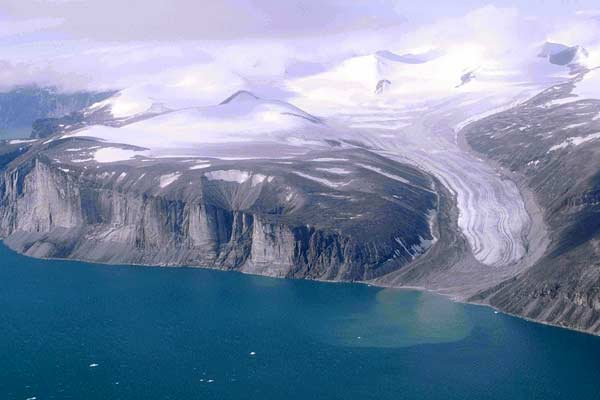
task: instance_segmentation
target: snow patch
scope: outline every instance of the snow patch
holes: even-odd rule
[[[93,156],[95,161],[102,163],[108,163],[112,162],[128,160],[133,159],[137,155],[141,153],[136,150],[126,149],[114,147],[104,147],[106,148],[101,148],[96,151]]]
[[[251,180],[252,186],[256,186],[271,177],[261,174],[253,174],[252,172],[239,170],[219,170],[207,172],[204,176],[209,180],[219,180],[228,182],[232,182],[241,184]]]
[[[410,182],[406,179],[397,175],[392,174],[388,173],[377,167],[372,166],[365,164],[356,164],[359,166],[365,169],[372,171],[389,178],[406,184],[410,184]]]
[[[150,109],[153,105],[153,101],[143,93],[136,89],[126,89],[111,97],[103,101],[96,103],[89,107],[89,111],[95,111],[103,108],[108,107],[112,116],[116,118],[124,118],[140,114]]]
[[[316,170],[322,171],[334,174],[343,175],[352,173],[353,171],[347,169],[341,168],[316,168]]]
[[[588,72],[581,80],[582,81],[577,82],[575,88],[572,93],[582,99],[600,99],[600,68],[597,68]]]
[[[124,180],[127,175],[127,173],[126,172],[122,172],[117,178],[117,183],[122,182],[120,181]]]
[[[549,149],[547,153],[566,148],[571,145],[577,146],[584,143],[598,139],[600,139],[600,132],[596,133],[581,137],[581,136],[569,138],[559,144],[553,146]]]
[[[348,159],[340,158],[316,158],[309,161],[318,162],[343,162],[348,161]]]
[[[347,185],[349,182],[344,183],[340,183],[334,182],[324,178],[316,177],[311,175],[296,171],[292,172],[299,176],[316,182],[329,187],[334,188],[339,188],[339,187]]]
[[[160,176],[159,181],[159,185],[161,188],[165,188],[173,183],[178,180],[181,175],[181,173],[177,172],[173,173]]]
[[[584,126],[588,124],[587,122],[583,122],[581,123],[577,123],[568,125],[563,128],[563,130],[567,130],[572,129],[579,127]]]
[[[35,142],[38,140],[36,139],[13,139],[15,140],[10,140],[8,143],[12,145],[15,144],[22,144]]]
[[[200,163],[202,164],[197,164],[190,167],[189,166],[189,170],[196,170],[208,168],[212,165],[209,163]]]

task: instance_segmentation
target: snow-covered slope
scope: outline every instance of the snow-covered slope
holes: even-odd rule
[[[107,112],[113,119],[128,119],[151,113],[155,114],[166,109],[175,110],[184,108],[213,105],[217,99],[223,98],[245,86],[246,81],[234,73],[221,66],[213,64],[199,66],[185,67],[172,71],[166,71],[155,79],[152,83],[142,83],[124,86],[120,91],[110,98],[91,106],[88,112],[93,113],[101,110]]]
[[[354,106],[385,102],[389,104],[402,105],[414,105],[425,102],[436,101],[453,96],[469,93],[487,96],[494,93],[504,97],[507,92],[517,93],[528,87],[536,87],[542,89],[552,84],[563,81],[569,77],[570,69],[565,66],[549,63],[547,59],[538,57],[534,48],[527,52],[520,49],[519,53],[527,53],[530,57],[523,59],[507,54],[502,57],[491,56],[489,51],[483,45],[466,43],[444,49],[432,50],[417,54],[407,53],[400,55],[387,51],[380,51],[374,54],[350,58],[325,72],[289,81],[286,86],[299,96],[294,101],[302,107],[309,110],[316,106],[325,112],[329,110],[335,111],[339,106]],[[385,89],[386,96],[375,96],[377,85],[383,80],[391,81],[389,87]]]
[[[547,58],[550,63],[557,65],[564,66],[568,65],[586,67],[589,54],[587,50],[583,47],[578,45],[572,46],[568,46],[563,44],[550,42],[546,42],[542,47],[538,57]]]
[[[153,102],[152,98],[142,94],[135,90],[130,89],[121,91],[107,99],[100,102],[96,103],[89,107],[86,113],[91,113],[99,111],[105,111],[110,114],[113,118],[125,118],[144,113],[152,108]]]
[[[96,125],[76,132],[68,136],[94,137],[107,142],[126,144],[145,148],[156,151],[167,149],[201,149],[206,145],[231,145],[249,143],[262,143],[296,145],[313,141],[317,143],[327,139],[327,127],[321,120],[288,103],[262,99],[246,91],[239,91],[221,103],[213,106],[191,108],[170,112],[119,127],[113,127]]]
[[[595,68],[597,69],[592,70],[585,74],[581,81],[577,82],[574,89],[571,93],[578,97],[577,100],[590,99],[600,99],[600,68]]]
[[[498,176],[497,172],[483,161],[464,151],[459,145],[454,127],[487,114],[497,112],[524,101],[550,86],[573,78],[570,67],[551,63],[539,56],[539,44],[521,44],[517,49],[501,50],[474,42],[455,43],[433,52],[426,50],[416,63],[396,54],[422,54],[414,51],[384,52],[347,59],[327,72],[290,81],[288,87],[299,96],[292,101],[310,112],[316,109],[333,124],[348,126],[347,133],[355,132],[363,142],[374,148],[381,149],[386,156],[407,159],[433,173],[456,194],[460,215],[458,224],[470,244],[476,259],[484,265],[517,270],[526,254],[526,246],[523,240],[531,222],[517,188],[513,183]]]

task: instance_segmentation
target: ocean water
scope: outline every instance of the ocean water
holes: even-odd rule
[[[273,279],[226,272],[187,268],[156,268],[98,265],[77,262],[36,260],[20,256],[0,244],[0,399],[99,399],[444,399],[545,399],[600,399],[600,338],[529,322],[497,313],[487,308],[453,303],[442,297],[416,291],[384,289],[362,285]]]
[[[30,137],[32,129],[31,126],[26,127],[14,128],[4,129],[0,129],[0,140],[17,139],[27,139]]]

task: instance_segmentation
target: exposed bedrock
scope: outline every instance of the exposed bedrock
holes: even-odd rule
[[[600,143],[597,133],[600,129],[600,101],[569,98],[573,83],[554,86],[528,101],[504,112],[486,118],[465,128],[466,138],[474,149],[510,170],[518,180],[532,192],[541,209],[550,233],[550,242],[546,252],[527,270],[476,296],[473,300],[490,304],[504,311],[536,320],[600,334]]]
[[[371,178],[366,188],[358,189],[355,178],[342,192],[290,172],[291,166],[278,165],[276,169],[242,173],[227,166],[213,167],[212,172],[193,170],[178,173],[174,182],[163,188],[154,183],[168,175],[164,169],[174,167],[164,163],[146,167],[126,163],[90,168],[61,164],[36,151],[10,165],[0,179],[0,233],[7,245],[20,252],[34,257],[67,258],[109,263],[124,263],[154,265],[185,265],[227,269],[272,276],[346,281],[367,280],[387,274],[411,262],[428,249],[434,241],[430,220],[437,201],[436,194],[429,187],[434,181],[408,166],[412,177],[428,187],[408,186],[366,169],[362,172]],[[357,212],[373,206],[373,216],[364,218]],[[235,171],[247,180],[225,174],[221,171]],[[384,193],[377,197],[370,191]],[[235,165],[238,169],[243,162],[237,161]],[[372,160],[383,161],[374,155]]]

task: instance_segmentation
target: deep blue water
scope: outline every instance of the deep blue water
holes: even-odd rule
[[[488,308],[456,304],[441,297],[415,291],[384,289],[359,285],[270,279],[227,272],[183,268],[175,269],[96,265],[76,262],[36,260],[20,256],[0,245],[0,400],[9,399],[201,399],[446,399],[545,399],[600,399],[600,338],[528,322],[496,313]]]

